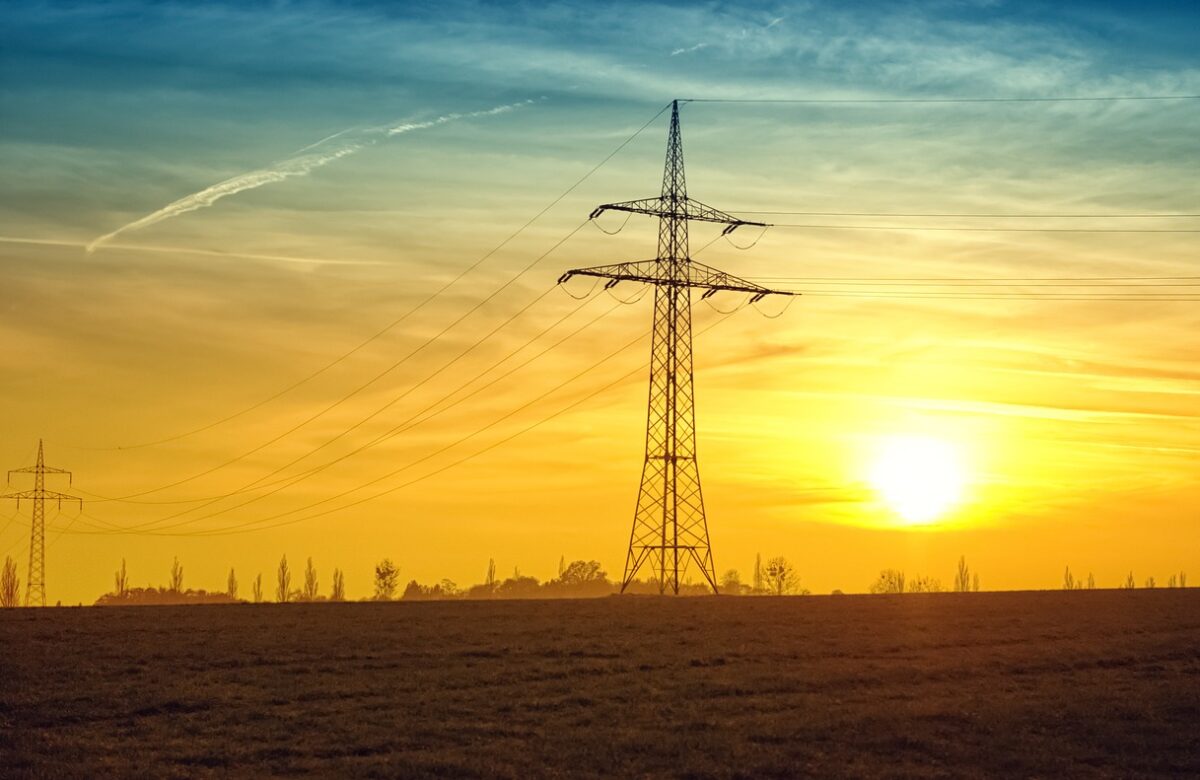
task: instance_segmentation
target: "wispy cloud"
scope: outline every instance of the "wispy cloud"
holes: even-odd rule
[[[534,102],[526,99],[520,102],[467,113],[451,113],[426,121],[368,128],[354,132],[353,128],[337,132],[300,150],[300,152],[316,151],[287,158],[271,166],[235,176],[179,199],[145,216],[98,237],[86,246],[86,251],[90,253],[125,232],[144,228],[174,217],[212,205],[220,199],[242,192],[295,177],[308,175],[312,171],[377,143],[382,139],[417,130],[425,129],[459,120],[495,115],[511,111]],[[336,144],[331,142],[349,135]]]
[[[675,49],[670,54],[672,57],[701,50],[708,47],[710,44],[702,42],[689,47]]]

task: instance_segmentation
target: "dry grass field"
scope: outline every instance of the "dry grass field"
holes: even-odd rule
[[[340,604],[7,610],[0,614],[0,774],[6,777],[264,775],[467,777],[610,776],[769,777],[887,776],[1194,777],[1200,774],[1200,589],[1180,590],[759,598],[609,598],[579,601]]]

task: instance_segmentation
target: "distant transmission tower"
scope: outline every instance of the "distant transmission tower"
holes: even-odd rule
[[[44,462],[43,442],[39,440],[36,465],[8,471],[8,479],[11,485],[11,475],[18,473],[34,473],[34,486],[32,490],[3,494],[0,498],[17,500],[19,509],[21,499],[32,500],[33,504],[29,557],[29,566],[26,593],[26,606],[46,606],[45,585],[45,500],[56,500],[61,508],[62,501],[78,501],[82,507],[82,499],[77,497],[45,489],[45,475],[50,474],[67,474],[70,485],[71,472],[61,469],[46,466]]]
[[[669,589],[678,595],[682,574],[693,560],[715,593],[717,585],[697,462],[695,440],[691,314],[691,289],[703,288],[702,300],[720,291],[749,293],[753,303],[767,295],[793,295],[756,285],[690,259],[688,245],[688,222],[697,221],[725,224],[723,236],[744,225],[768,226],[764,223],[741,220],[687,197],[678,108],[679,100],[673,101],[662,190],[660,197],[601,205],[590,214],[593,218],[610,209],[659,217],[658,256],[651,260],[572,270],[560,277],[560,284],[575,275],[608,278],[606,289],[626,280],[655,285],[645,459],[621,589],[623,593],[642,568],[648,565],[663,594]]]

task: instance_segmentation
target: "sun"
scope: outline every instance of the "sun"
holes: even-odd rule
[[[871,465],[868,478],[872,487],[895,513],[908,524],[921,525],[932,523],[942,516],[961,500],[966,480],[963,455],[960,450],[948,441],[925,436],[893,436],[882,440],[875,458]]]

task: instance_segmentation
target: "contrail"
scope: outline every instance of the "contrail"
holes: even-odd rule
[[[468,113],[451,113],[428,121],[370,128],[362,131],[358,137],[343,141],[332,150],[290,157],[269,167],[238,175],[177,200],[158,210],[96,238],[85,247],[89,254],[115,237],[127,231],[140,229],[188,212],[207,207],[225,197],[297,176],[304,176],[316,169],[377,143],[379,134],[388,137],[415,130],[424,129],[458,120],[506,113],[535,101],[526,100],[521,102]],[[302,152],[319,147],[350,132],[351,128],[331,135],[301,150]]]

